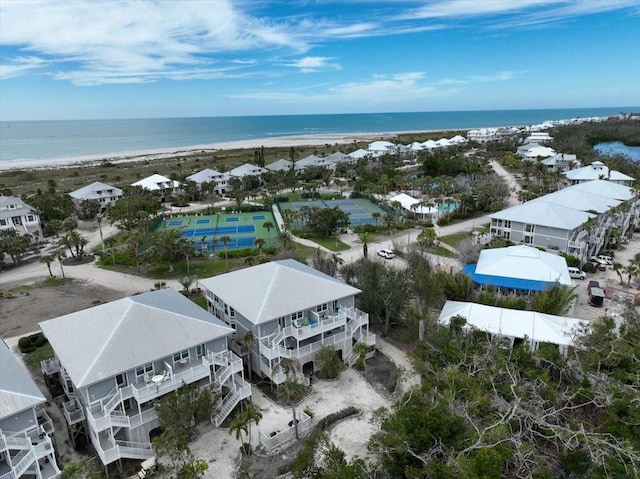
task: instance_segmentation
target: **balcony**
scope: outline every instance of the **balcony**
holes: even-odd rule
[[[44,458],[46,463],[48,461],[53,461],[49,469],[56,474],[60,472],[55,464],[54,451],[51,439],[41,426],[28,432],[16,433],[4,433],[0,432],[0,450],[8,450],[21,451],[10,458],[11,465],[8,466],[8,471],[0,475],[0,479],[17,478],[28,472],[28,470],[39,466],[38,461]],[[42,478],[55,477],[52,475],[47,475],[42,474]]]
[[[70,400],[70,401],[63,403],[63,413],[68,425],[72,425],[80,422],[85,419],[85,415],[82,407],[80,403],[75,399]]]
[[[58,359],[54,357],[47,360],[41,361],[41,371],[44,375],[49,376],[60,372],[61,368]]]

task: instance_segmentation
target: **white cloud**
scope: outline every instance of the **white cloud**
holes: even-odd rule
[[[2,46],[18,48],[23,52],[35,53],[64,71],[55,77],[85,84],[148,81],[153,78],[179,76],[183,70],[195,67],[205,68],[215,64],[214,55],[258,49],[283,48],[293,52],[304,52],[308,47],[304,41],[288,33],[285,28],[277,27],[237,11],[229,0],[218,0],[214,2],[183,1],[177,2],[150,1],[140,2],[128,0],[120,1],[64,2],[44,0],[28,2],[4,2],[2,6]],[[17,62],[10,62],[4,69],[14,76],[29,70]]]
[[[337,70],[341,69],[340,65],[332,62],[333,58],[308,56],[285,64],[287,66],[297,68],[304,73],[331,70]]]
[[[47,64],[47,62],[41,58],[33,56],[23,57],[25,56],[21,56],[10,59],[8,63],[0,64],[0,79],[7,79],[17,77],[23,75],[23,74],[40,68]]]

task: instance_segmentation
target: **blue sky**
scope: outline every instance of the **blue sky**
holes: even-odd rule
[[[0,5],[0,120],[127,118],[464,110],[585,107],[640,105],[640,0],[437,0],[423,1],[305,0],[230,0],[160,1],[4,0]]]

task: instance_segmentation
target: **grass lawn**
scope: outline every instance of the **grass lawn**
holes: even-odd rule
[[[349,250],[350,246],[340,240],[335,238],[320,236],[310,236],[306,238],[332,251],[336,251],[336,252]]]
[[[464,240],[470,238],[470,235],[468,231],[446,236],[438,237],[438,240],[443,242],[455,248],[456,248],[459,243]]]
[[[50,344],[48,343],[43,346],[30,353],[27,353],[24,358],[25,363],[31,368],[40,369],[40,365],[41,361],[48,359],[54,356],[53,350]]]
[[[441,246],[433,246],[435,247],[425,249],[427,252],[436,255],[446,257],[453,257],[456,255],[448,249]]]
[[[191,298],[192,301],[201,307],[206,310],[208,309],[207,305],[207,301],[205,296],[204,295],[202,296],[198,296]]]

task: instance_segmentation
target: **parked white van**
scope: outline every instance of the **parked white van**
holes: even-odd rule
[[[568,271],[571,278],[584,280],[586,276],[585,272],[575,267],[568,267]]]

